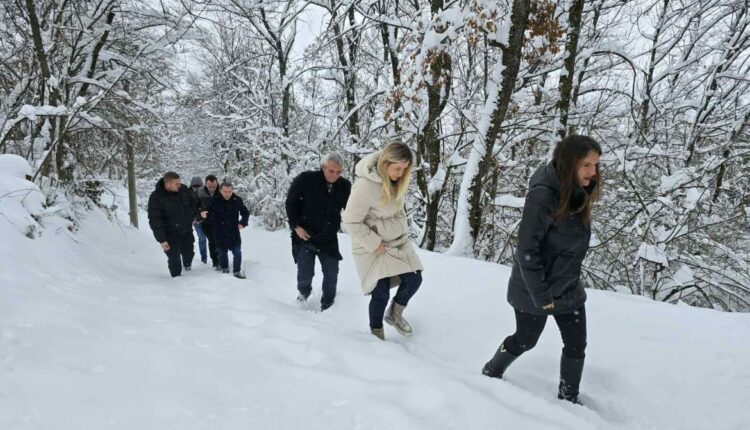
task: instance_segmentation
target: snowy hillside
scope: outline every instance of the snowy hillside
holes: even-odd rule
[[[582,387],[584,408],[556,400],[557,368],[561,345],[555,325],[550,322],[537,348],[513,364],[503,382],[483,377],[479,372],[502,338],[513,330],[513,313],[504,298],[508,267],[424,252],[425,283],[406,312],[417,333],[410,339],[402,338],[387,325],[385,344],[368,333],[367,299],[361,293],[350,257],[343,262],[337,302],[331,310],[320,314],[296,304],[295,275],[286,232],[267,232],[252,227],[243,231],[246,282],[216,273],[200,263],[182,279],[169,279],[165,258],[146,226],[141,231],[111,223],[101,213],[92,212],[77,235],[61,228],[30,240],[0,217],[0,416],[0,429],[498,429],[748,429],[747,395],[750,391],[750,316],[655,303],[643,298],[592,291],[588,303],[589,349]],[[341,235],[342,249],[349,249],[348,237]]]

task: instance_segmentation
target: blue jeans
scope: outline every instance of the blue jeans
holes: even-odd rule
[[[315,263],[316,255],[320,262],[323,274],[322,288],[323,292],[321,303],[327,305],[333,304],[336,295],[337,287],[337,280],[339,269],[339,260],[321,252],[317,252],[301,245],[297,255],[297,286],[299,293],[306,297],[309,296],[312,290],[312,285],[315,269]]]
[[[197,236],[198,236],[198,240],[199,250],[202,262],[207,262],[207,239],[202,227],[202,223],[198,223],[194,224],[194,228]]]
[[[390,278],[383,278],[378,281],[375,288],[372,292],[369,306],[370,328],[382,328],[384,315],[390,296]],[[422,278],[421,271],[406,273],[399,275],[401,281],[394,299],[396,303],[402,306],[407,306],[409,301],[418,290],[422,282]]]
[[[218,247],[219,259],[221,269],[228,269],[228,252],[231,251],[233,256],[233,272],[237,273],[241,271],[242,256],[241,249],[241,244],[237,244],[232,248],[224,248]]]

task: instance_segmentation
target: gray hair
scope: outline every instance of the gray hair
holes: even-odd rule
[[[321,166],[323,166],[329,162],[333,162],[338,165],[342,167],[344,167],[344,161],[342,156],[337,152],[332,152],[327,154],[321,163]]]

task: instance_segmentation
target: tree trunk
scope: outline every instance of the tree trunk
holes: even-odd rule
[[[645,140],[650,130],[649,117],[650,106],[652,102],[651,99],[653,82],[656,65],[656,57],[658,49],[660,46],[660,37],[669,5],[670,0],[663,0],[663,4],[653,39],[652,46],[650,54],[649,67],[644,86],[644,94],[641,107],[640,123],[638,129],[638,135],[636,141],[639,143]]]
[[[437,223],[441,197],[445,187],[445,179],[439,187],[430,187],[430,181],[438,175],[441,168],[442,157],[438,126],[440,117],[447,104],[450,95],[452,75],[452,59],[442,46],[431,50],[435,57],[430,66],[431,82],[426,82],[428,98],[428,115],[424,126],[417,136],[417,154],[418,166],[425,157],[429,166],[429,173],[422,169],[417,170],[417,182],[423,197],[426,201],[425,232],[421,246],[429,250],[434,250],[436,242]],[[443,9],[443,0],[431,0],[431,12],[434,17]],[[442,29],[436,29],[439,33]],[[436,53],[436,49],[442,49]],[[428,58],[434,56],[428,54]]]
[[[581,28],[581,19],[585,0],[574,0],[569,11],[569,15],[568,19],[569,25],[565,49],[564,71],[560,78],[560,99],[558,105],[560,116],[560,126],[558,133],[561,138],[564,138],[567,132],[567,127],[575,67],[578,48],[578,44]]]
[[[126,133],[126,142],[125,147],[126,151],[127,171],[127,179],[129,203],[129,212],[130,224],[137,229],[139,227],[138,220],[137,198],[135,166],[135,154],[134,145],[131,140],[129,134]]]
[[[359,128],[359,116],[358,114],[355,94],[356,78],[354,71],[354,64],[356,60],[356,47],[358,30],[349,29],[353,34],[351,37],[347,36],[348,59],[345,50],[343,37],[341,34],[341,28],[338,22],[338,12],[336,2],[331,0],[331,21],[333,24],[333,30],[335,38],[338,58],[343,71],[344,79],[344,92],[348,119],[347,126],[350,136],[354,143],[358,142],[360,137]],[[354,9],[350,7],[348,14],[349,21],[352,26],[356,25],[354,18]]]
[[[530,0],[514,0],[512,10],[508,46],[501,46],[502,56],[502,80],[499,90],[494,92],[488,91],[488,99],[485,106],[485,112],[491,111],[491,118],[489,126],[483,134],[478,137],[483,147],[469,191],[469,221],[472,241],[476,241],[480,229],[483,209],[482,194],[486,178],[494,156],[494,145],[499,136],[501,125],[505,119],[514,89],[520,67],[521,55],[524,39],[524,34],[527,27],[530,10]],[[495,104],[491,109],[487,109],[489,103]],[[489,85],[496,85],[490,81]]]

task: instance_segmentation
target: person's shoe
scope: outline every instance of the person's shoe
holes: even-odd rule
[[[409,323],[403,318],[403,312],[405,308],[404,306],[400,305],[394,301],[391,301],[391,305],[386,312],[383,320],[390,325],[394,326],[399,333],[404,336],[410,336],[413,334],[413,330]]]
[[[214,265],[212,266],[215,271],[220,271],[222,270],[220,266],[218,265]]]
[[[191,271],[191,266],[184,266],[184,270],[187,271]]]
[[[233,276],[238,279],[246,279],[245,275],[242,274],[242,272],[234,272]]]
[[[326,310],[330,308],[334,303],[333,301],[329,302],[321,302],[321,312]]]
[[[381,340],[385,341],[385,339],[384,328],[371,328],[371,333],[375,336]]]
[[[502,379],[503,375],[506,370],[518,357],[517,355],[511,353],[505,349],[504,343],[502,343],[491,360],[485,364],[482,370],[482,374],[489,377],[500,379]]]
[[[221,273],[227,274],[231,273],[230,272],[228,268],[224,268],[220,270],[223,272]]]
[[[204,264],[207,264],[207,258],[201,258],[201,262]]]
[[[558,399],[568,401],[575,404],[581,404],[579,397],[579,389],[584,363],[584,359],[577,359],[568,357],[563,354],[561,357],[560,366],[560,379],[558,395]]]

